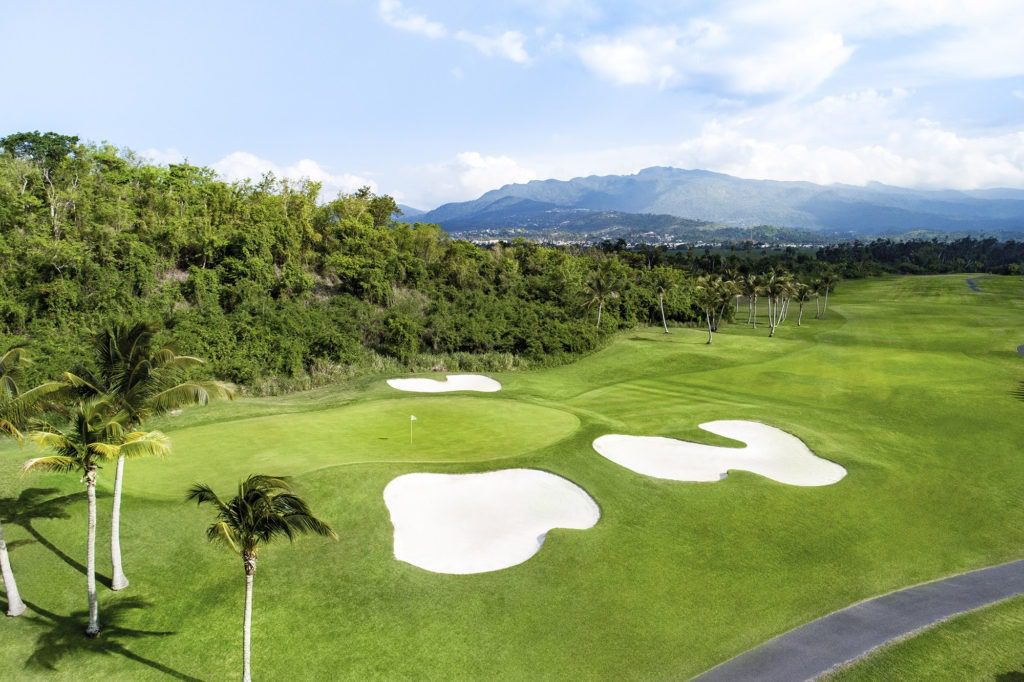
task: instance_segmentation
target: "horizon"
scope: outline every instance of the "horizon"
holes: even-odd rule
[[[62,1],[7,9],[10,26],[34,26],[56,13],[65,21],[51,27],[48,50],[39,51],[31,30],[12,31],[0,50],[9,62],[34,53],[38,68],[12,72],[9,92],[31,93],[0,112],[4,133],[44,129],[130,148],[156,163],[190,162],[214,168],[228,181],[274,172],[275,176],[321,180],[327,197],[365,185],[419,210],[471,199],[504,185],[537,180],[632,174],[656,166],[713,171],[741,178],[864,186],[873,183],[912,189],[1024,189],[1024,48],[1015,34],[1024,19],[1024,6],[1002,0],[978,3],[970,9],[941,3],[921,13],[912,2],[881,2],[862,7],[801,7],[785,0],[738,3],[693,3],[677,9],[573,0],[551,3],[521,0],[498,7],[416,1],[306,3],[300,6],[178,3],[173,6],[140,6],[113,0],[84,6]],[[64,72],[75,66],[61,88],[39,88],[39,74]],[[91,37],[90,50],[76,49],[83,34]],[[111,84],[97,84],[90,74],[105,74]]]

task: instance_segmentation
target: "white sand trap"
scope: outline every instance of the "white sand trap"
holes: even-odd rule
[[[756,422],[735,420],[721,420],[700,424],[700,428],[715,434],[746,443],[744,448],[712,446],[667,438],[620,435],[608,435],[597,438],[593,444],[594,449],[604,457],[635,472],[662,479],[700,482],[717,481],[724,478],[729,470],[743,470],[758,474],[786,484],[801,486],[819,486],[835,484],[847,474],[842,466],[817,456],[798,438],[779,429]]]
[[[458,391],[494,392],[501,391],[501,384],[497,381],[486,376],[465,374],[467,375],[448,375],[444,381],[422,378],[392,379],[387,380],[388,385],[399,390],[412,392],[431,393]]]
[[[436,573],[469,574],[501,570],[524,562],[540,550],[547,532],[553,528],[588,529],[595,525],[600,516],[599,507],[585,491],[566,479],[543,471],[528,469],[510,469],[484,473],[452,474],[413,473],[397,477],[385,487],[384,496],[394,528],[394,552],[397,559]]]

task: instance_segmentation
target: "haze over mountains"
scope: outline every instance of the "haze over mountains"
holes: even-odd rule
[[[916,190],[871,183],[866,186],[744,179],[709,171],[651,167],[632,175],[579,177],[568,181],[548,180],[508,185],[486,193],[476,200],[446,204],[425,213],[406,212],[405,220],[437,223],[450,232],[463,233],[517,229],[526,233],[556,231],[582,234],[598,232],[659,233],[770,225],[826,233],[865,236],[902,234],[913,231],[1005,234],[1024,233],[1024,190],[1008,189],[972,190]]]

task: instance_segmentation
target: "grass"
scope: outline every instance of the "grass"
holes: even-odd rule
[[[861,599],[919,582],[1024,556],[1024,482],[1020,430],[1024,404],[1012,395],[1024,378],[1024,363],[1014,350],[1023,341],[1024,279],[976,276],[981,292],[967,290],[963,275],[842,282],[825,320],[788,321],[771,340],[765,323],[754,330],[731,324],[707,347],[702,330],[626,332],[606,349],[569,366],[497,376],[505,390],[493,395],[412,396],[388,389],[382,377],[294,396],[212,405],[152,424],[169,432],[176,449],[170,460],[129,463],[122,543],[131,586],[125,595],[102,591],[101,616],[109,630],[96,642],[75,634],[84,604],[84,497],[76,479],[47,475],[17,476],[17,464],[29,454],[0,445],[0,505],[22,594],[32,606],[28,617],[0,622],[0,679],[219,679],[238,674],[243,583],[240,560],[203,540],[210,512],[179,502],[188,484],[203,479],[227,494],[240,476],[252,472],[292,475],[317,514],[331,522],[342,538],[336,543],[311,538],[263,551],[255,586],[254,667],[257,677],[324,679],[678,679],[693,675],[780,632]],[[481,471],[513,466],[537,467],[568,477],[599,503],[603,517],[591,531],[553,530],[535,558],[505,571],[467,576],[436,575],[394,560],[383,488],[394,476],[415,471]],[[757,419],[796,434],[818,454],[846,466],[850,474],[836,486],[793,488],[741,471],[711,485],[646,479],[595,455],[589,443],[606,432],[667,436],[726,444],[696,425],[714,419]],[[100,497],[102,539],[109,519],[109,497]],[[408,445],[409,414],[418,416],[413,447]],[[100,552],[100,573],[110,572],[105,550]]]
[[[1024,628],[1024,597],[1018,597],[949,620],[905,640],[893,644],[830,676],[830,682],[854,682],[884,679],[929,682],[958,682],[962,680],[991,680],[995,682],[1021,682],[1024,678],[1024,651],[1020,645]]]

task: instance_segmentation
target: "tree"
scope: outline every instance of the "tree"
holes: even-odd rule
[[[589,298],[586,304],[588,308],[597,305],[598,313],[596,327],[600,329],[604,305],[607,300],[618,298],[621,282],[615,269],[611,257],[600,261],[586,282],[586,291]]]
[[[21,443],[24,439],[21,430],[30,415],[35,411],[40,402],[60,388],[60,384],[48,383],[24,393],[20,393],[18,383],[25,365],[29,363],[24,346],[15,344],[0,354],[0,435],[6,434]],[[4,536],[2,524],[0,524],[0,569],[8,601],[7,615],[13,617],[20,615],[26,610],[26,605],[21,598],[10,561]]]
[[[776,330],[784,319],[790,297],[794,291],[791,276],[786,272],[772,270],[764,278],[763,290],[768,299],[768,312],[770,328],[770,337],[774,336]]]
[[[234,387],[222,382],[186,379],[190,370],[204,363],[198,358],[177,355],[169,346],[157,348],[154,343],[157,326],[141,322],[130,325],[116,324],[95,335],[93,342],[96,371],[80,370],[76,373],[65,373],[65,381],[84,396],[95,397],[105,396],[116,410],[125,414],[125,425],[131,428],[140,428],[148,417],[182,407],[207,404],[211,397],[234,397]],[[119,457],[117,463],[114,485],[111,533],[112,587],[115,592],[129,586],[123,570],[120,546],[120,527],[125,457]]]
[[[758,297],[761,292],[761,288],[762,284],[760,276],[753,273],[748,273],[739,280],[739,285],[742,292],[748,299],[748,318],[747,322],[756,328],[756,306]]]
[[[797,283],[794,298],[798,302],[799,308],[797,326],[802,326],[802,318],[805,305],[815,293],[813,287],[805,283]]]
[[[650,271],[654,287],[657,294],[662,323],[665,335],[669,333],[666,320],[664,299],[675,287],[677,283],[673,275],[674,271],[670,268],[661,266],[657,266]]]
[[[733,283],[723,279],[716,275],[707,275],[698,278],[695,289],[694,303],[704,316],[708,329],[708,337],[707,344],[711,344],[713,340],[713,332],[718,330],[722,317],[734,294],[735,289]]]
[[[224,503],[206,484],[196,484],[189,491],[185,499],[213,505],[216,510],[216,520],[207,530],[208,541],[223,543],[241,556],[246,580],[243,626],[243,682],[251,682],[251,621],[254,578],[260,546],[282,537],[292,541],[298,534],[314,534],[337,539],[337,535],[327,524],[313,516],[306,502],[293,492],[286,478],[262,475],[253,475],[240,483],[236,496]]]
[[[833,291],[839,279],[832,272],[826,272],[818,281],[818,288],[824,296],[824,302],[820,313],[819,318],[823,318],[827,312],[828,299],[830,291]]]
[[[159,432],[126,431],[127,415],[122,412],[112,414],[113,404],[104,398],[81,400],[72,410],[67,424],[62,428],[46,424],[28,436],[39,448],[52,454],[28,460],[23,466],[24,471],[76,472],[81,474],[86,486],[88,503],[87,564],[86,572],[89,619],[86,634],[91,637],[99,636],[100,626],[95,582],[96,490],[98,473],[103,464],[123,458],[166,455],[170,450],[170,443],[166,436]]]

